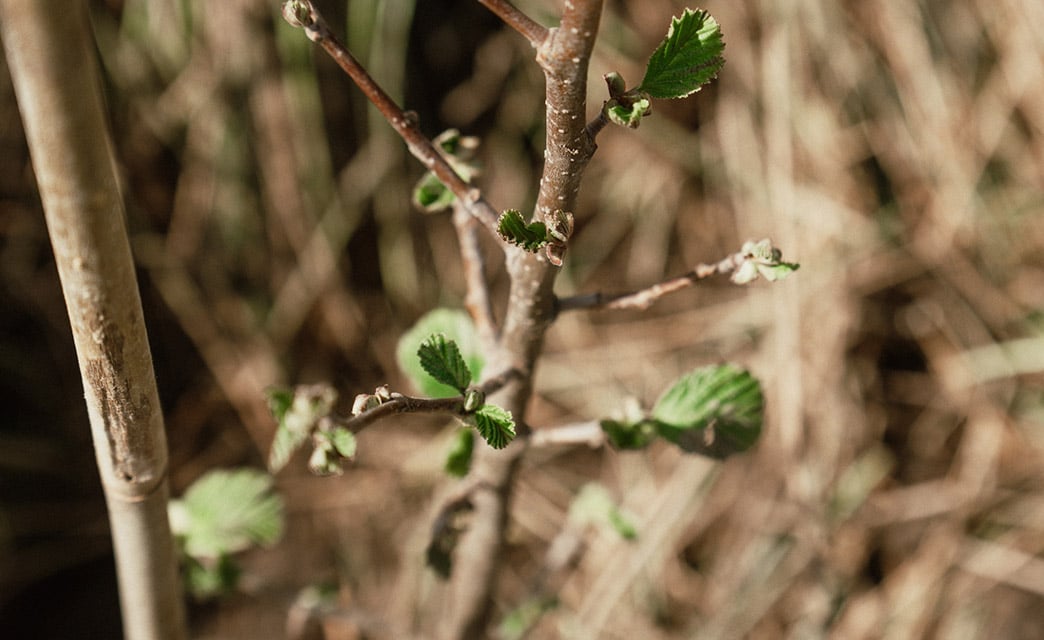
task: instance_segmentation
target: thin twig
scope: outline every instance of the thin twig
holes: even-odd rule
[[[475,325],[484,346],[491,345],[496,338],[497,330],[488,283],[484,272],[485,262],[477,234],[477,222],[457,200],[453,209],[453,222],[457,233],[464,272],[466,291],[464,303]]]
[[[349,417],[331,416],[335,424],[356,433],[383,419],[394,415],[410,413],[446,413],[456,415],[464,415],[464,401],[463,397],[437,398],[420,398],[393,393],[392,398],[375,407],[357,415]]]
[[[461,396],[445,398],[420,398],[392,392],[391,397],[380,404],[351,417],[339,416],[329,416],[334,423],[351,431],[357,433],[378,421],[393,415],[412,413],[444,413],[463,417],[469,413],[465,408],[465,398]],[[490,378],[475,387],[487,395],[494,393],[505,386],[509,382],[521,376],[519,371],[511,369]]]
[[[527,38],[534,48],[539,47],[548,36],[548,29],[534,21],[507,0],[478,0],[482,4],[499,17],[508,25]]]
[[[303,27],[308,38],[323,48],[338,64],[376,107],[406,143],[410,153],[438,178],[464,205],[470,213],[478,219],[496,235],[498,212],[483,197],[480,190],[461,178],[445,158],[440,155],[431,140],[421,132],[416,121],[416,115],[405,111],[381,88],[343,43],[338,40],[310,0],[291,0],[284,5],[284,16],[292,25]]]
[[[535,448],[558,446],[584,445],[594,448],[604,445],[606,441],[604,432],[598,420],[579,423],[532,431],[529,437],[529,446]]]
[[[646,309],[664,295],[692,286],[700,281],[715,275],[731,273],[751,258],[744,250],[730,255],[716,263],[710,264],[701,263],[695,266],[693,270],[681,276],[671,278],[642,289],[630,292],[610,294],[598,292],[559,299],[557,308],[558,312],[588,309]]]

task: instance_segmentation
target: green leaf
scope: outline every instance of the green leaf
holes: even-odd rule
[[[357,449],[357,441],[355,436],[351,431],[346,428],[338,426],[333,429],[328,435],[329,441],[339,455],[344,458],[351,459],[355,457]]]
[[[457,129],[450,129],[440,134],[433,141],[436,148],[464,181],[468,182],[479,173],[480,166],[475,157],[479,141],[476,137],[462,136]],[[446,210],[457,197],[431,172],[427,172],[414,187],[413,196],[414,203],[427,214]]]
[[[650,58],[644,79],[638,89],[655,98],[681,98],[690,95],[714,78],[725,62],[722,56],[724,45],[718,23],[705,11],[694,11],[687,8],[680,17],[672,18],[672,23],[666,37]]]
[[[436,309],[423,316],[415,325],[400,338],[396,352],[398,364],[419,392],[430,397],[451,397],[460,395],[460,391],[450,386],[444,385],[430,377],[421,366],[417,354],[420,344],[433,333],[441,333],[456,343],[469,369],[475,378],[481,375],[484,363],[478,339],[472,322],[468,314],[460,310]]]
[[[268,467],[273,474],[286,465],[292,455],[308,438],[320,418],[329,415],[337,398],[337,393],[333,388],[326,385],[297,386],[294,390],[282,389],[272,389],[267,391],[269,407],[277,422],[277,428],[269,456]]]
[[[763,397],[759,383],[750,373],[730,364],[697,369],[681,378],[661,396],[652,410],[652,414],[658,434],[687,451],[721,458],[750,448],[758,438],[762,429]]]
[[[496,405],[485,404],[469,417],[474,420],[475,425],[479,433],[492,448],[501,449],[507,446],[515,437],[515,425],[510,412]]]
[[[463,394],[471,383],[471,373],[456,343],[441,333],[431,335],[422,342],[417,352],[422,368],[435,380],[454,389]]]
[[[506,241],[533,253],[548,243],[548,234],[547,227],[541,222],[526,223],[520,212],[509,208],[499,218],[497,232]]]
[[[470,468],[474,445],[474,430],[464,428],[458,431],[452,448],[449,452],[444,467],[445,471],[449,474],[456,477],[462,477],[466,476]]]
[[[426,213],[433,213],[442,211],[451,206],[455,199],[455,195],[431,172],[426,172],[418,181],[413,190],[413,200],[416,206]]]
[[[610,121],[618,125],[634,129],[638,128],[643,117],[651,111],[650,100],[646,97],[642,97],[634,100],[610,100],[606,105],[606,114]]]
[[[217,559],[226,554],[243,550],[255,545],[272,545],[281,537],[283,528],[283,504],[278,495],[272,493],[272,478],[267,474],[251,468],[232,471],[221,470],[208,472],[189,487],[182,499],[170,501],[169,512],[172,530],[181,542],[182,549],[189,557]]]

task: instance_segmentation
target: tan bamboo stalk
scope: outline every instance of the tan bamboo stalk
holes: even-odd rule
[[[115,552],[125,637],[130,640],[179,640],[186,637],[184,613],[178,581],[175,551],[167,519],[167,454],[163,422],[124,219],[124,209],[114,169],[114,157],[103,108],[85,4],[83,0],[0,0],[0,30],[31,154],[73,332],[86,399],[96,457],[107,502]]]

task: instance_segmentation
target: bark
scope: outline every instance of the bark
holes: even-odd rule
[[[602,8],[602,0],[567,0],[559,28],[550,29],[537,50],[537,59],[545,73],[547,142],[536,215],[542,219],[557,210],[573,211],[583,172],[596,148],[586,129],[586,80],[588,63],[597,32]],[[494,451],[486,447],[477,447],[470,480],[476,488],[470,497],[474,510],[470,527],[458,546],[451,583],[451,605],[441,630],[442,638],[485,638],[492,611],[496,577],[508,518],[511,490],[527,438],[518,438],[506,450]],[[503,330],[487,367],[490,373],[515,369],[522,374],[489,399],[513,413],[520,435],[524,435],[526,410],[531,394],[536,361],[543,348],[544,336],[556,313],[553,286],[558,270],[541,254],[533,254],[508,246],[507,263],[511,284]]]
[[[25,129],[73,332],[98,466],[107,502],[115,552],[125,637],[132,640],[178,640],[186,637],[183,605],[178,581],[175,551],[167,519],[167,454],[162,417],[133,264],[125,228],[123,203],[118,187],[111,144],[103,108],[85,4],[82,0],[0,0],[0,29]]]

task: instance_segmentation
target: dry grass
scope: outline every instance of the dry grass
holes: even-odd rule
[[[753,369],[769,396],[768,427],[757,451],[719,465],[659,447],[641,453],[543,450],[527,459],[514,502],[499,605],[505,613],[524,599],[554,592],[558,600],[531,637],[606,638],[1036,638],[1044,635],[1044,412],[1044,348],[1039,313],[1044,294],[1044,107],[1044,5],[1032,0],[816,3],[812,0],[707,3],[726,33],[728,63],[718,83],[684,103],[660,105],[637,133],[606,130],[588,177],[561,293],[638,287],[735,249],[745,238],[769,236],[803,269],[785,284],[737,289],[722,282],[679,294],[642,314],[576,313],[564,316],[550,333],[531,421],[550,426],[617,411],[628,394],[649,404],[668,381],[696,365],[729,359]],[[167,410],[176,490],[210,467],[260,462],[272,432],[261,392],[269,384],[330,379],[349,396],[381,383],[404,384],[392,357],[396,338],[420,314],[436,305],[459,306],[463,289],[449,222],[411,210],[408,187],[420,172],[388,129],[297,33],[272,30],[270,7],[256,0],[192,4],[193,15],[164,15],[178,4],[129,1],[97,6],[97,22],[161,386]],[[440,481],[441,425],[414,421],[365,434],[359,463],[341,479],[310,479],[299,462],[279,478],[289,509],[290,533],[278,548],[248,556],[247,595],[195,612],[199,637],[277,637],[304,609],[290,605],[300,588],[320,581],[340,585],[338,603],[325,617],[327,638],[426,636],[447,597],[418,565],[426,530],[425,504]],[[67,487],[92,478],[83,445],[87,429],[74,379],[51,373],[72,366],[58,296],[5,78],[0,107],[4,159],[2,221],[5,383],[19,403],[0,440],[0,475],[21,491],[0,504],[0,584],[13,596],[98,554],[97,545],[74,522],[102,522],[94,496],[92,516],[79,517]],[[477,3],[350,2],[351,43],[393,95],[403,95],[431,134],[451,125],[484,136],[485,186],[497,206],[530,207],[540,152],[541,78],[522,39],[502,30]],[[602,100],[601,72],[617,68],[632,84],[679,2],[609,2],[593,69],[592,103]],[[607,486],[639,525],[634,543],[598,530],[562,533],[571,497],[592,479]],[[518,3],[546,23],[558,3],[532,0]],[[547,550],[554,540],[580,550],[565,566]],[[26,326],[40,326],[21,347],[13,337]],[[346,24],[340,3],[330,2],[334,25]],[[81,549],[60,559],[46,550]]]

